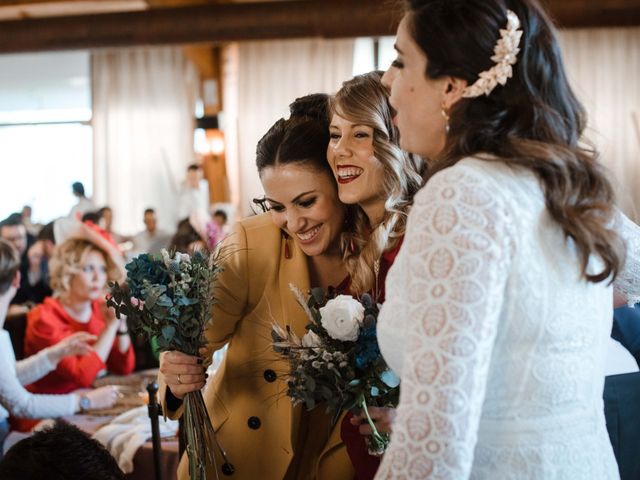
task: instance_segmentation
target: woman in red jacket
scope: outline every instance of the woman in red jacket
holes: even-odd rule
[[[54,295],[29,312],[25,340],[25,355],[31,355],[80,330],[98,336],[91,353],[85,356],[67,357],[60,362],[55,370],[37,382],[29,386],[29,390],[36,393],[67,393],[77,389],[89,387],[99,374],[105,370],[117,374],[128,374],[134,370],[135,358],[125,319],[116,319],[114,311],[105,307],[105,291],[108,281],[123,279],[122,258],[117,249],[96,226],[73,222],[66,240],[56,246],[50,265],[50,281]]]

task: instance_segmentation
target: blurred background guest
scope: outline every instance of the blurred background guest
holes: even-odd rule
[[[179,218],[186,218],[193,212],[199,210],[209,211],[209,193],[208,182],[203,179],[203,172],[201,166],[197,164],[190,164],[187,169],[186,177],[178,198],[178,212]]]
[[[104,298],[107,281],[122,281],[124,277],[122,256],[114,245],[108,241],[98,227],[80,223],[71,219],[60,219],[55,228],[66,240],[56,246],[50,265],[50,282],[54,295],[29,312],[25,340],[25,355],[33,354],[61,340],[78,331],[84,331],[98,336],[92,352],[84,357],[68,357],[61,361],[55,370],[39,381],[29,386],[30,391],[38,393],[67,393],[76,389],[89,387],[97,376],[106,369],[110,372],[118,374],[127,374],[133,371],[135,360],[125,318],[117,319],[113,310],[106,308]]]
[[[170,235],[157,227],[157,218],[155,210],[152,208],[147,208],[144,212],[143,221],[146,228],[133,237],[133,248],[132,252],[134,256],[140,253],[157,253],[163,248],[167,247],[170,239]]]
[[[36,237],[42,225],[37,225],[32,223],[32,209],[29,205],[25,205],[22,210],[21,214],[22,222],[26,229],[28,233]]]
[[[72,192],[75,197],[77,197],[77,204],[73,206],[69,214],[70,217],[75,218],[82,217],[82,215],[86,213],[95,211],[96,209],[94,204],[85,194],[85,190],[83,184],[80,182],[74,182],[72,185]]]
[[[36,238],[36,240],[28,249],[26,255],[27,261],[21,264],[21,273],[20,288],[11,303],[15,305],[25,305],[29,307],[43,302],[46,297],[51,295],[52,291],[49,285],[49,276],[48,263],[53,254],[55,241],[52,221],[41,229]]]
[[[0,222],[0,238],[10,243],[18,252],[22,258],[25,254],[29,245],[30,245],[35,241],[33,236],[29,235],[22,221],[22,215],[15,213],[10,215]]]
[[[117,244],[120,244],[129,240],[131,238],[117,233],[113,230],[113,210],[108,206],[104,206],[97,211],[99,217],[98,224],[102,229],[108,233]]]

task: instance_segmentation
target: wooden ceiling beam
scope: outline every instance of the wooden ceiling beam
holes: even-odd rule
[[[8,21],[0,22],[0,53],[78,49],[140,45],[176,44],[313,37],[330,38],[389,35],[394,33],[401,14],[389,0],[294,0],[253,3],[226,3],[152,9],[146,11]],[[564,27],[590,27],[640,25],[640,0],[546,0],[554,20]]]
[[[155,9],[137,12],[50,18],[0,22],[0,52],[19,52],[168,44],[307,37],[324,37],[329,38],[387,34],[393,33],[400,13],[390,15],[387,0],[294,0],[257,3],[213,4]]]
[[[560,28],[584,28],[597,27],[634,26],[640,25],[640,0],[540,0]]]

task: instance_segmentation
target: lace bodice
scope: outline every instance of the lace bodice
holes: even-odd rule
[[[434,176],[417,195],[408,220],[405,243],[387,277],[387,299],[379,316],[379,342],[386,361],[402,377],[401,394],[392,440],[376,478],[447,479],[617,479],[617,468],[605,426],[602,399],[605,347],[612,323],[612,290],[604,283],[595,285],[581,279],[576,249],[547,214],[541,189],[534,175],[496,162],[468,158]],[[593,259],[588,268],[597,269],[600,263]]]

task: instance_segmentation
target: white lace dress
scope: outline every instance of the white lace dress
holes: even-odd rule
[[[390,446],[375,479],[479,479],[602,480],[618,478],[618,470],[605,426],[602,398],[606,344],[612,325],[612,288],[605,283],[595,284],[581,280],[577,252],[546,212],[543,195],[536,177],[520,169],[512,169],[503,164],[468,158],[434,176],[417,195],[409,218],[404,244],[387,277],[387,298],[379,317],[379,341],[383,356],[402,379],[401,396]],[[639,294],[640,246],[637,239],[628,254],[627,268],[615,283],[628,297]],[[626,236],[638,227],[620,216],[619,230]],[[600,262],[591,262],[590,271],[596,272]]]

